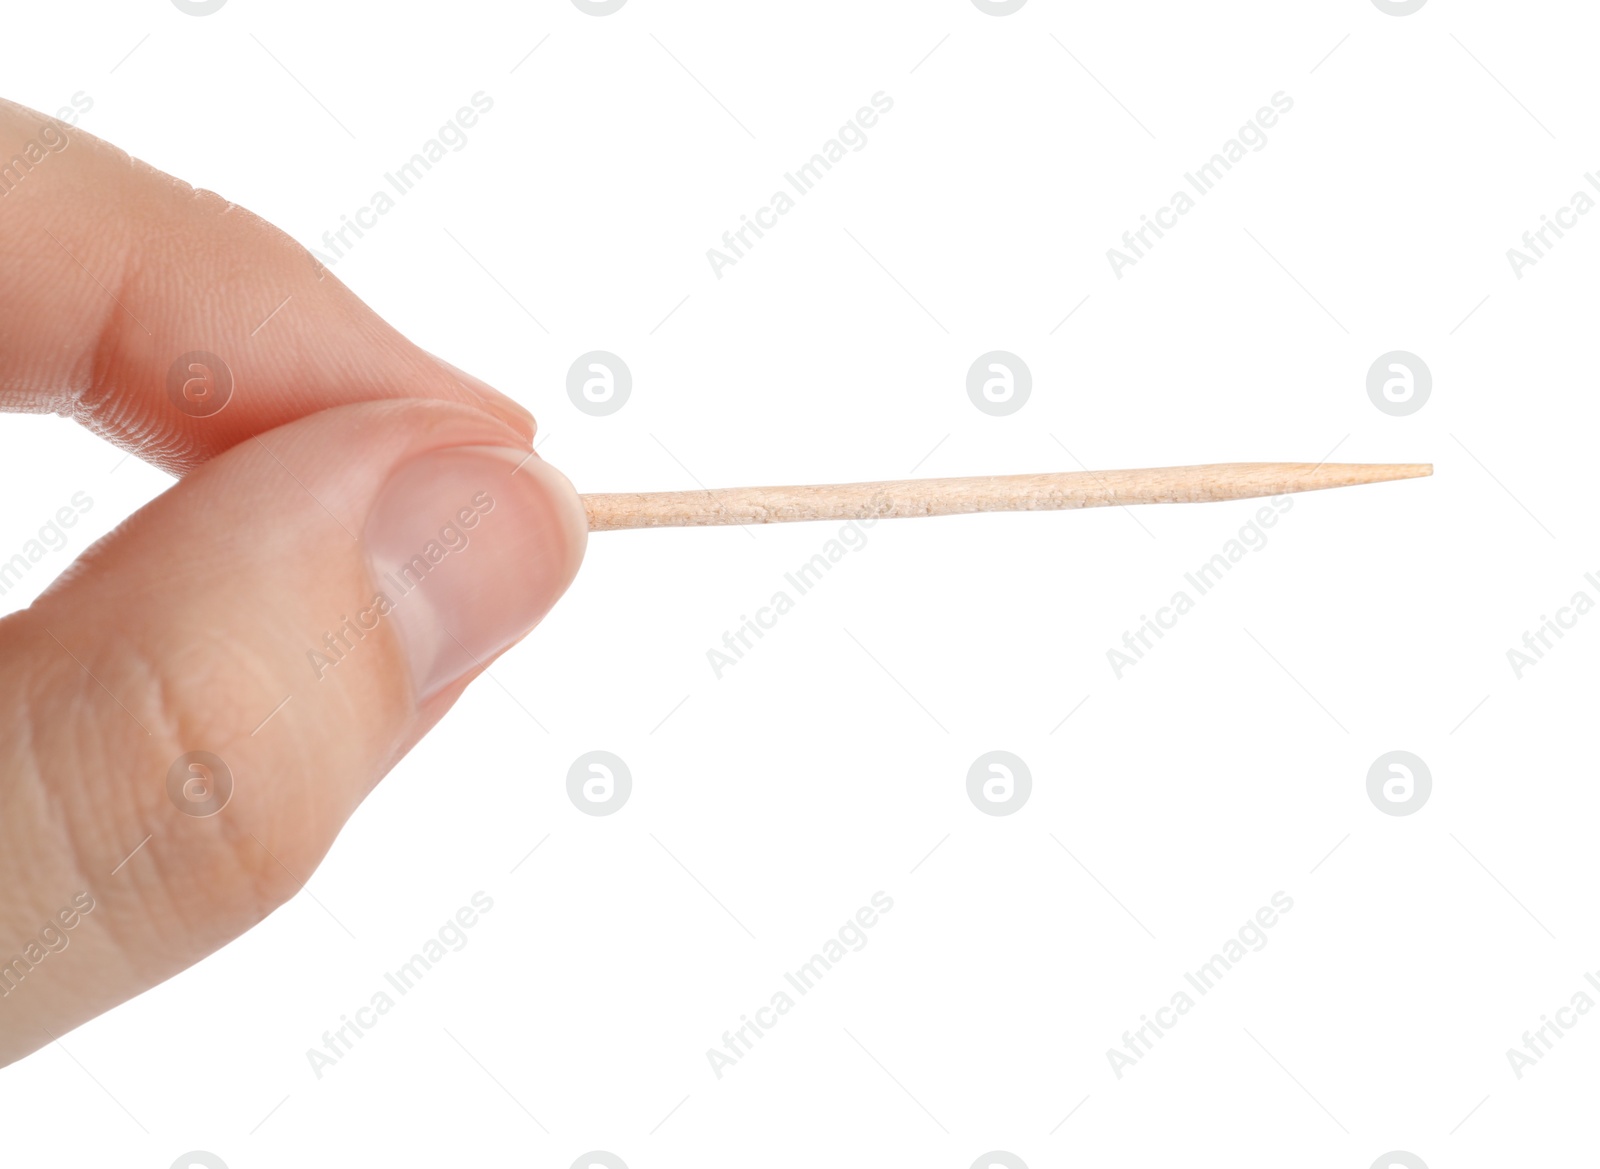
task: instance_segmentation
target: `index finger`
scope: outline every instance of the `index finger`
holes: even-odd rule
[[[294,240],[260,218],[212,192],[198,190],[73,127],[0,99],[0,247],[8,277],[0,283],[0,410],[61,413],[162,468],[181,474],[245,439],[326,407],[395,396],[435,398],[477,406],[531,440],[534,420],[515,402],[427,354],[400,336]]]

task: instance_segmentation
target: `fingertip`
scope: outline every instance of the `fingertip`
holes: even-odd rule
[[[428,353],[428,357],[475,395],[484,409],[511,425],[531,443],[537,432],[537,421],[531,413],[507,395],[435,354]]]
[[[565,477],[540,459],[509,448],[472,445],[429,450],[394,469],[374,502],[362,536],[382,615],[391,618],[409,664],[417,703],[420,707],[525,636],[549,611],[575,578],[587,538],[581,503]]]

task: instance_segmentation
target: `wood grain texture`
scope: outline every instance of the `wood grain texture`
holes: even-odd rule
[[[892,481],[826,485],[750,487],[675,492],[594,494],[583,495],[591,531],[677,526],[738,525],[804,521],[953,515],[983,512],[1053,510],[1117,505],[1208,502],[1267,496],[1429,476],[1432,464],[1231,463],[1199,466]]]

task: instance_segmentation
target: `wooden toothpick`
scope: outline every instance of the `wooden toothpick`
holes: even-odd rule
[[[736,525],[799,521],[893,518],[1001,511],[1055,510],[1115,505],[1207,502],[1268,496],[1432,475],[1432,464],[1233,463],[1182,467],[890,481],[828,485],[735,488],[674,492],[591,494],[583,496],[591,531],[677,526]]]

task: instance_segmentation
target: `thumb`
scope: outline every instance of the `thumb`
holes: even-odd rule
[[[90,550],[32,607],[0,621],[0,889],[0,940],[0,1065],[170,976],[250,927],[299,890],[359,802],[487,664],[534,626],[569,586],[583,554],[587,528],[582,503],[563,476],[530,452],[510,426],[469,406],[421,400],[390,400],[339,406],[246,441],[193,472]]]

